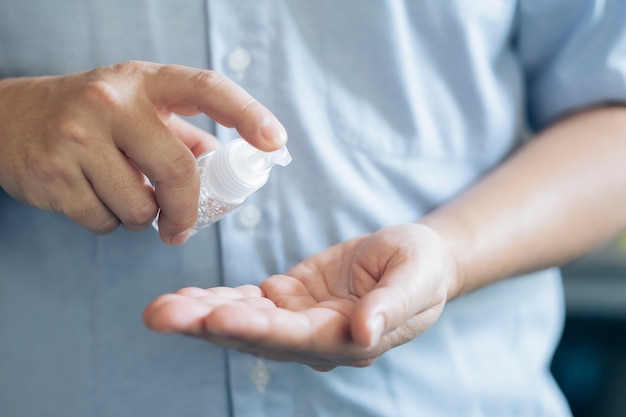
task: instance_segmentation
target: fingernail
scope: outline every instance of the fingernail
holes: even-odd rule
[[[385,326],[385,322],[384,317],[380,314],[378,314],[369,319],[368,324],[371,336],[370,341],[370,346],[374,346],[379,343],[384,331]]]
[[[183,244],[188,240],[191,235],[191,229],[189,229],[181,233],[175,235],[170,238],[170,245],[178,246]]]
[[[282,146],[287,142],[287,133],[284,127],[274,118],[270,116],[266,116],[263,120],[263,122],[260,130],[261,134],[266,141]]]

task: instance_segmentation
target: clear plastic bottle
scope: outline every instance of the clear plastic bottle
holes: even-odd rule
[[[198,217],[192,231],[192,235],[201,229],[209,226],[242,204],[246,198],[264,185],[267,181],[271,170],[274,165],[286,166],[293,160],[286,147],[273,152],[262,152],[239,137],[223,147],[206,153],[200,156],[197,161],[200,175],[200,194],[198,204]],[[158,230],[158,215],[152,225]]]

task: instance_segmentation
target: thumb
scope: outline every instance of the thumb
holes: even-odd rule
[[[377,287],[360,300],[357,304],[351,318],[351,332],[353,340],[357,343],[365,347],[371,347],[376,346],[384,335],[396,329],[420,311],[413,307],[410,301],[402,291],[397,291],[392,287]]]
[[[421,262],[413,261],[407,261],[383,271],[381,279],[374,288],[363,296],[356,305],[351,318],[351,332],[353,340],[360,345],[367,347],[373,347],[380,343],[384,337],[390,340],[384,342],[392,347],[405,343],[422,333],[435,322],[442,310],[446,300],[447,288],[446,284],[447,278],[443,270],[432,265],[430,260],[426,261]]]

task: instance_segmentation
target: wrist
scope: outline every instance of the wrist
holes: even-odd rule
[[[468,292],[466,285],[466,266],[463,260],[462,253],[459,249],[460,245],[457,244],[449,225],[445,225],[442,221],[433,217],[425,217],[417,223],[430,229],[440,242],[447,265],[446,270],[447,278],[447,300],[450,301]]]

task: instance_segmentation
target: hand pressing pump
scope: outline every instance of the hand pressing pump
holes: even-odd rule
[[[241,138],[229,142],[226,146],[206,153],[197,158],[200,177],[200,194],[198,204],[198,216],[192,231],[192,235],[201,229],[209,226],[242,204],[247,197],[262,187],[267,181],[271,170],[274,165],[286,166],[293,160],[285,146],[274,152],[264,152],[257,149]],[[158,230],[158,215],[152,225]]]

